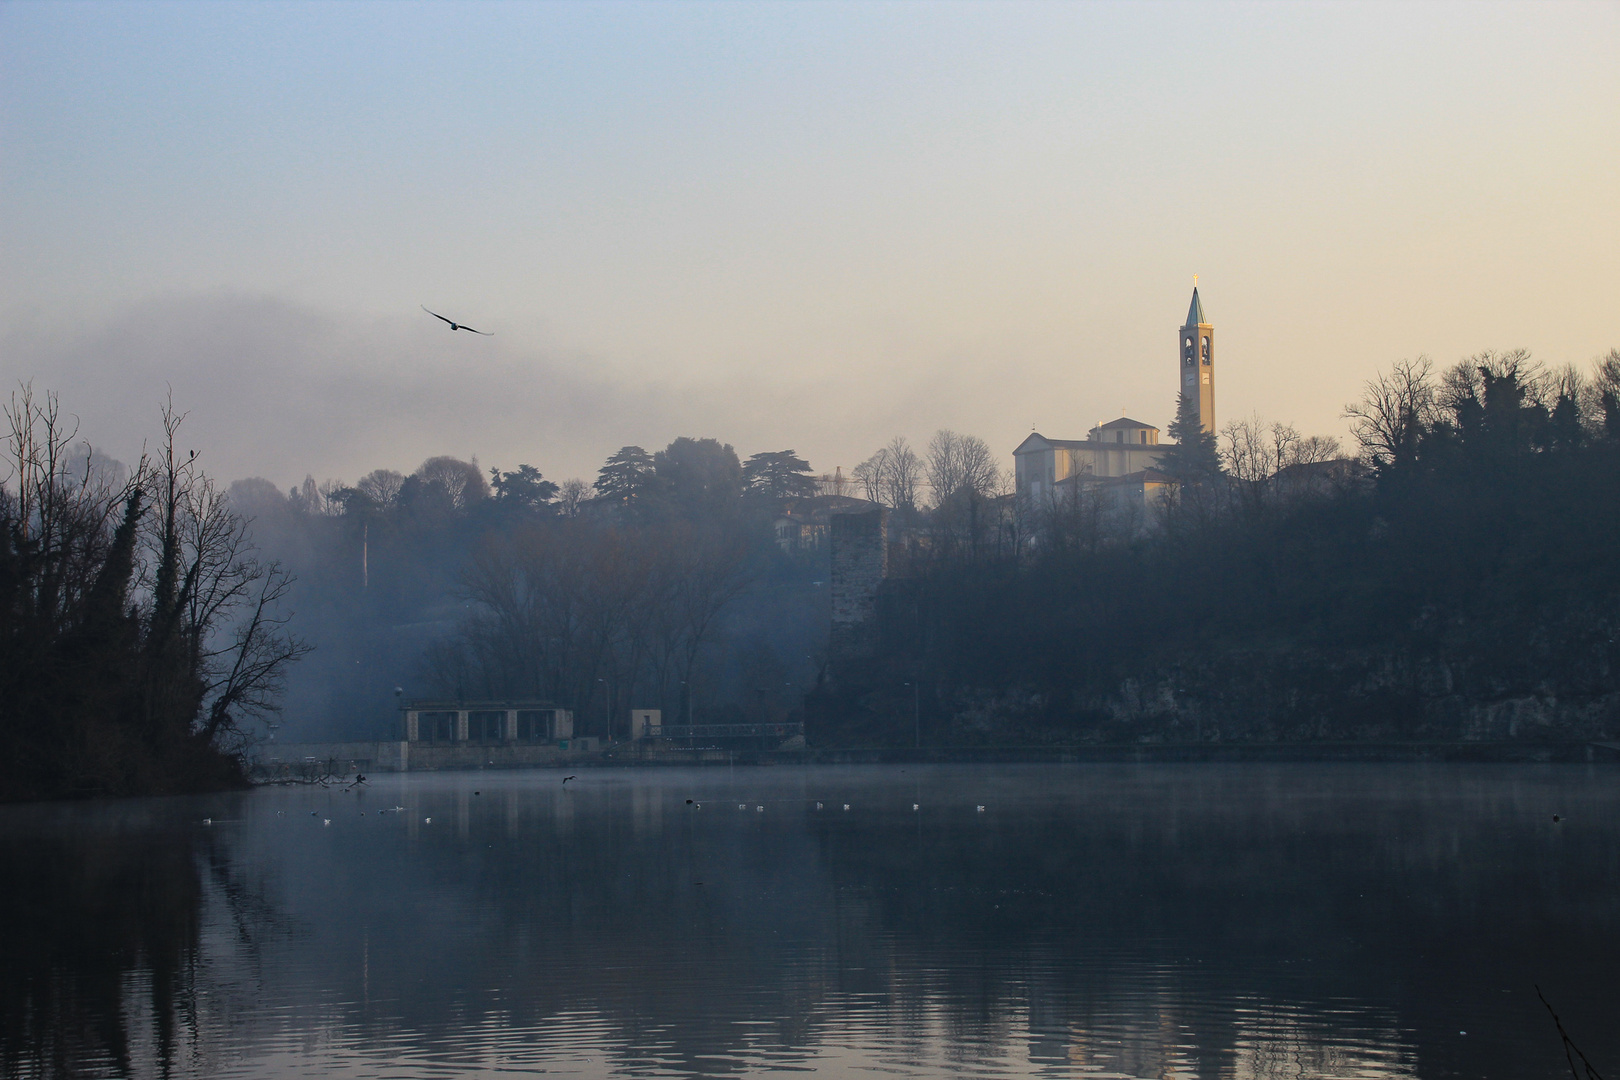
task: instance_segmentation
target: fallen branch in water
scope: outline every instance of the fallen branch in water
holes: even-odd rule
[[[1604,1080],[1601,1076],[1566,1032],[1559,1017],[1540,990],[1539,985],[1534,985],[1537,995],[1553,1019],[1561,1038],[1572,1075],[1577,1080],[1584,1080],[1575,1066],[1574,1057],[1578,1055],[1585,1070],[1585,1080]]]

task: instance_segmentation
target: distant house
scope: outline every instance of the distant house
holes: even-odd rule
[[[786,552],[817,550],[827,545],[832,515],[870,510],[877,505],[864,499],[835,494],[819,494],[814,496],[784,500],[774,521],[774,526],[777,543]]]

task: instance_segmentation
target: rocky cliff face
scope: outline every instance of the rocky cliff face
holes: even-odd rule
[[[1411,661],[1387,655],[1325,655],[1297,652],[1282,655],[1242,654],[1123,679],[1105,692],[1060,694],[1025,685],[997,691],[959,690],[940,701],[942,724],[958,742],[998,741],[1007,737],[1114,742],[1247,742],[1344,741],[1579,742],[1620,738],[1620,691],[1580,692],[1549,685],[1527,691],[1491,687],[1490,680],[1441,661]]]

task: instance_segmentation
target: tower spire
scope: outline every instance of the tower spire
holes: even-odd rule
[[[1196,284],[1196,276],[1190,306],[1186,323],[1184,325],[1188,328],[1195,328],[1201,325],[1210,325],[1204,313]]]
[[[1181,392],[1196,411],[1202,428],[1209,433],[1215,432],[1214,388],[1213,383],[1214,368],[1213,329],[1202,307],[1195,276],[1193,291],[1186,322],[1179,332],[1181,367]]]

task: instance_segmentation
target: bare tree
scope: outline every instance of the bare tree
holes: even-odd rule
[[[476,461],[470,463],[450,456],[438,456],[426,460],[412,475],[422,483],[442,489],[449,498],[452,506],[459,510],[489,497],[489,487]]]
[[[1602,431],[1609,439],[1620,439],[1620,349],[1611,349],[1609,353],[1595,361],[1590,393],[1594,399],[1593,413],[1602,425]]]
[[[570,518],[578,516],[584,503],[591,498],[592,486],[581,478],[573,478],[564,481],[560,487],[557,499],[557,507],[562,516]]]
[[[691,722],[690,690],[701,648],[710,636],[720,612],[745,589],[752,579],[746,568],[747,548],[741,537],[712,530],[694,531],[672,546],[676,558],[673,595],[675,622],[681,629],[682,714]]]
[[[325,516],[340,516],[344,511],[344,500],[343,495],[349,490],[342,480],[329,478],[319,486],[318,491],[320,498],[320,512]]]
[[[125,501],[144,477],[144,460],[136,475],[118,483],[101,471],[92,452],[75,460],[75,471],[69,472],[70,448],[78,431],[77,423],[61,413],[59,398],[54,392],[37,399],[30,383],[14,391],[4,413],[7,424],[4,476],[0,476],[0,508],[16,533],[13,541],[40,571],[12,585],[23,589],[22,602],[39,633],[53,634],[68,628],[65,622],[81,604],[107,554],[112,525]]]
[[[1105,513],[1096,485],[1070,482],[1057,485],[1024,512],[1032,518],[1031,527],[1039,535],[1043,547],[1048,551],[1094,553],[1105,540]]]
[[[249,736],[250,721],[275,709],[287,669],[307,648],[287,632],[284,602],[291,579],[276,566],[256,560],[244,520],[198,468],[196,454],[176,447],[183,416],[165,405],[161,449],[120,486],[98,471],[92,455],[76,459],[71,480],[60,467],[71,437],[53,394],[38,402],[26,387],[6,409],[14,494],[0,492],[0,556],[7,588],[0,590],[0,774],[0,786],[43,794],[151,792],[226,781],[234,769],[230,757]]]
[[[154,525],[146,540],[152,573],[147,583],[144,686],[149,723],[180,725],[178,733],[198,733],[207,744],[248,738],[247,722],[275,711],[288,668],[309,651],[309,646],[287,631],[289,615],[281,608],[293,580],[276,562],[259,562],[244,519],[232,510],[227,499],[197,467],[197,453],[179,454],[176,438],[185,416],[166,402],[162,412],[163,442],[144,484],[152,505]]]
[[[1318,436],[1303,437],[1292,425],[1265,422],[1257,415],[1247,419],[1228,423],[1220,433],[1220,450],[1222,467],[1232,480],[1231,490],[1238,508],[1250,513],[1257,512],[1285,495],[1296,496],[1319,490],[1323,487],[1311,473],[1313,469],[1339,457],[1340,449],[1336,439]]]
[[[1408,461],[1415,455],[1420,438],[1438,419],[1437,387],[1432,365],[1426,356],[1412,360],[1400,360],[1387,372],[1366,383],[1363,400],[1346,406],[1343,415],[1351,421],[1352,431],[1368,461],[1379,466]]]
[[[982,496],[994,494],[1001,480],[1000,471],[995,462],[994,454],[988,444],[978,437],[959,434],[943,428],[930,440],[925,467],[927,481],[932,489],[934,507],[942,506],[963,490]]]
[[[886,504],[897,510],[911,510],[916,508],[918,489],[922,481],[922,463],[905,438],[897,435],[884,449],[886,455],[883,483]]]
[[[885,476],[888,469],[888,448],[880,448],[875,454],[856,465],[852,471],[851,478],[859,485],[864,496],[868,501],[890,505],[887,501],[885,487]]]
[[[290,505],[297,511],[312,516],[323,516],[325,511],[324,506],[324,499],[317,484],[311,475],[306,474],[304,481],[290,490],[288,498]]]
[[[856,467],[851,475],[860,488],[865,498],[897,510],[914,510],[917,502],[917,491],[923,480],[923,465],[904,437],[898,436]]]
[[[430,660],[442,678],[454,675],[458,686],[478,685],[497,695],[539,695],[566,702],[586,716],[599,704],[610,719],[637,692],[665,707],[674,695],[682,715],[689,715],[689,690],[700,657],[724,608],[749,585],[746,538],[733,531],[685,522],[669,524],[670,533],[626,532],[586,520],[540,524],[514,534],[493,537],[476,553],[463,577],[464,594],[478,606],[459,633],[467,664],[442,651]]]
[[[378,509],[392,507],[397,499],[405,481],[404,475],[394,470],[378,469],[367,474],[356,483],[355,488]]]

